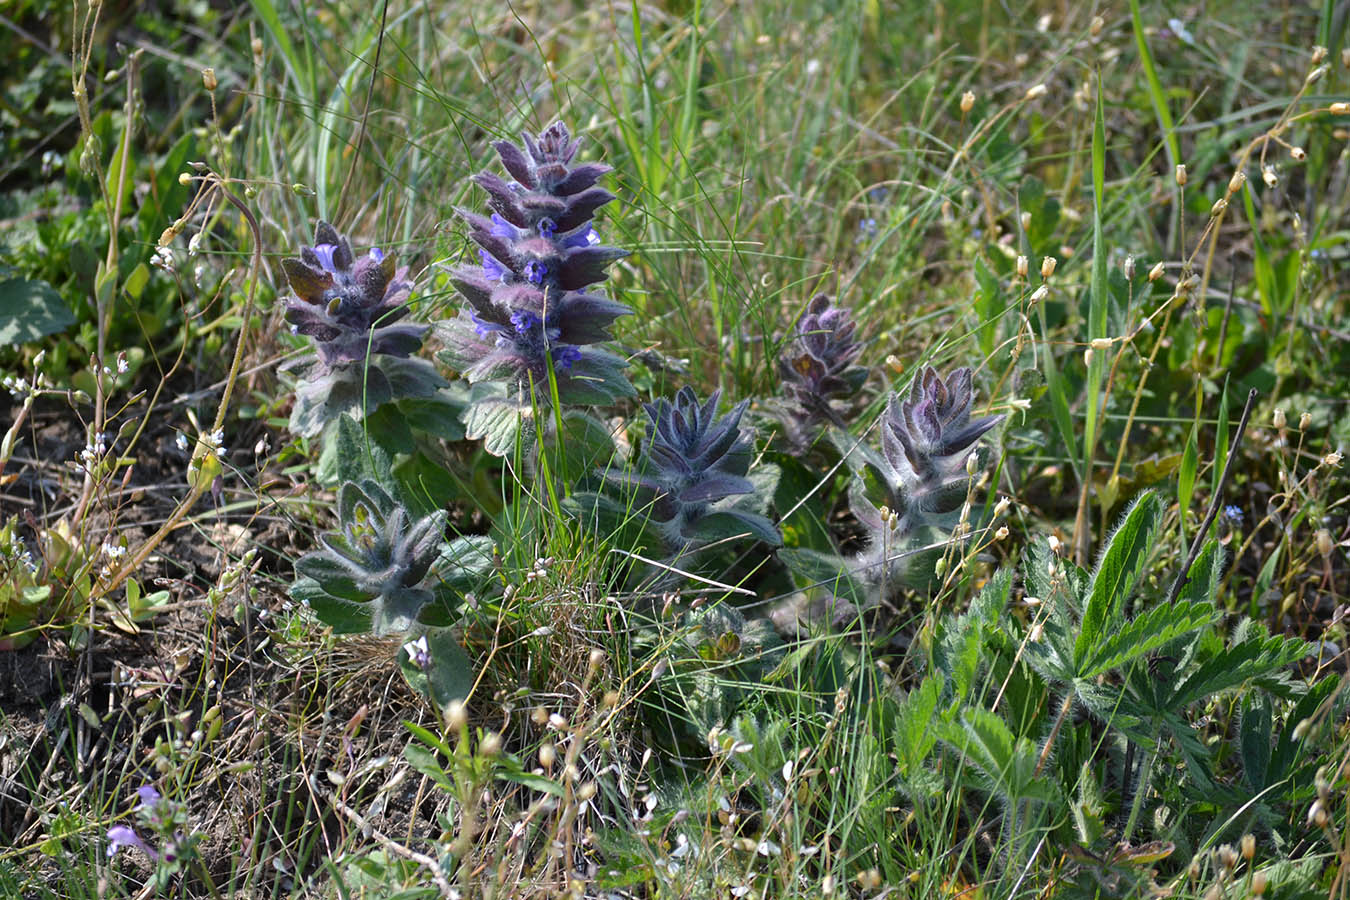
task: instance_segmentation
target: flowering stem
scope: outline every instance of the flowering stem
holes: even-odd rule
[[[226,188],[225,183],[218,175],[212,173],[206,178],[207,184],[238,209],[247,222],[253,237],[253,257],[250,270],[249,290],[241,318],[245,325],[240,331],[230,369],[226,379],[212,428],[212,434],[222,428],[234,386],[243,362],[245,342],[248,335],[247,325],[253,310],[262,267],[262,238],[259,224],[250,210]],[[191,484],[188,494],[179,503],[158,531],[138,547],[125,564],[102,585],[105,594],[114,590],[129,577],[178,525],[186,514],[208,488],[212,479],[198,476]],[[199,442],[199,452],[203,444]]]

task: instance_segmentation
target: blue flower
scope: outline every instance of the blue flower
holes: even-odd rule
[[[1233,523],[1239,525],[1242,523],[1244,516],[1242,509],[1236,505],[1226,505],[1223,511],[1226,518]]]

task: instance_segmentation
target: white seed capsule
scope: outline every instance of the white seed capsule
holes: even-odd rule
[[[1304,411],[1300,416],[1299,425],[1299,429],[1305,431],[1307,430],[1312,421],[1312,417],[1310,412]]]
[[[1155,281],[1164,274],[1164,263],[1160,260],[1151,268],[1148,274],[1148,280],[1151,282]]]
[[[1029,88],[1026,93],[1025,99],[1029,101],[1045,95],[1048,91],[1047,87],[1044,83],[1040,83]]]
[[[1034,304],[1043,301],[1048,295],[1048,287],[1043,284],[1036,289],[1030,296],[1030,302]]]
[[[975,102],[975,94],[971,91],[967,91],[963,93],[960,102],[960,109],[963,114],[968,113],[972,110]]]
[[[1040,270],[1043,278],[1048,279],[1053,275],[1057,264],[1057,259],[1052,256],[1045,256],[1042,261]]]
[[[1245,172],[1241,170],[1237,170],[1232,175],[1228,184],[1228,191],[1230,194],[1238,192],[1246,182],[1247,178]]]
[[[1187,170],[1185,164],[1177,164],[1175,170],[1175,180],[1178,186],[1184,187],[1186,184],[1188,179]]]
[[[1350,102],[1345,102],[1336,102],[1331,104],[1329,108],[1330,113],[1338,115],[1350,114]]]
[[[1307,156],[1305,151],[1302,147],[1297,146],[1290,148],[1290,154],[1293,159],[1300,162],[1305,161]]]
[[[204,86],[208,91],[213,91],[218,87],[218,82],[213,68],[207,67],[202,70],[202,78]]]
[[[1225,211],[1228,205],[1228,201],[1227,198],[1221,198],[1213,204],[1210,213],[1211,217],[1217,217]]]
[[[1029,258],[1025,255],[1019,255],[1016,260],[1016,273],[1019,278],[1024,279],[1027,277],[1029,269]]]
[[[1267,187],[1272,188],[1276,186],[1278,182],[1278,178],[1273,168],[1269,166],[1264,166],[1262,170],[1262,178]]]
[[[1281,430],[1285,429],[1287,422],[1286,415],[1282,408],[1277,407],[1274,411],[1272,417],[1272,422],[1275,428]]]

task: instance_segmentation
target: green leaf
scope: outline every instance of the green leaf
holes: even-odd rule
[[[289,595],[310,608],[318,619],[331,627],[335,634],[365,633],[371,630],[372,618],[369,604],[355,603],[335,597],[327,593],[313,579],[301,577],[289,588]]]
[[[428,634],[430,661],[427,676],[432,699],[444,710],[454,700],[466,700],[470,695],[475,682],[474,665],[449,629],[441,629]]]
[[[335,450],[337,482],[341,484],[371,480],[382,485],[392,484],[391,462],[389,455],[379,443],[368,439],[366,432],[351,416],[344,414],[338,417],[331,442]]]
[[[466,412],[464,421],[467,440],[483,440],[484,449],[494,456],[506,456],[514,451],[517,435],[521,433],[524,419],[529,415],[529,410],[516,403],[502,399],[485,399],[474,403]]]
[[[1092,135],[1091,162],[1094,204],[1093,209],[1093,252],[1089,296],[1088,325],[1089,339],[1107,338],[1109,291],[1107,257],[1108,253],[1103,235],[1104,201],[1104,165],[1105,147],[1104,114],[1099,78],[1097,82],[1094,124]],[[1098,414],[1102,400],[1101,388],[1105,370],[1106,356],[1105,352],[1093,354],[1088,366],[1085,409],[1084,468],[1090,468],[1098,436]]]
[[[429,778],[439,787],[451,795],[455,794],[455,786],[434,754],[424,747],[414,743],[409,743],[404,749],[403,754],[405,758],[414,769]]]
[[[67,329],[75,323],[74,315],[56,290],[46,282],[15,278],[0,281],[0,344],[6,345],[27,343]]]
[[[1091,578],[1079,635],[1074,648],[1075,667],[1080,668],[1094,648],[1103,640],[1133,588],[1153,548],[1155,534],[1163,515],[1162,501],[1151,491],[1143,494],[1136,500],[1112,536]]]
[[[1121,668],[1183,635],[1203,628],[1212,622],[1215,616],[1215,609],[1207,603],[1191,603],[1180,601],[1171,606],[1157,605],[1122,627],[1110,629],[1105,638],[1094,646],[1089,656],[1079,664],[1078,679],[1089,680],[1114,669]]]
[[[1180,509],[1179,517],[1183,523],[1183,535],[1185,511],[1190,507],[1198,464],[1198,447],[1197,428],[1193,425],[1186,444],[1178,474],[1178,497]]]
[[[972,603],[969,610],[952,621],[949,617],[938,621],[933,643],[934,666],[945,674],[957,701],[964,702],[974,685],[986,640],[986,633],[997,626],[1000,617],[1007,604],[1012,581],[1012,569],[1004,568],[996,572]]]
[[[1270,697],[1263,692],[1255,691],[1243,695],[1240,708],[1239,744],[1243,766],[1243,774],[1249,788],[1256,794],[1268,787],[1267,777],[1271,759],[1274,732]]]
[[[296,562],[295,567],[297,573],[313,580],[327,593],[339,599],[355,602],[365,602],[371,600],[374,594],[359,587],[351,570],[327,553],[315,552],[303,556]]]
[[[983,256],[977,256],[975,263],[975,276],[977,287],[974,298],[973,307],[976,317],[976,334],[981,353],[986,357],[992,356],[997,334],[997,324],[1005,310],[1006,302],[1002,294],[1001,283],[985,262]]]
[[[937,742],[937,736],[933,725],[945,681],[940,673],[927,675],[918,688],[910,692],[900,704],[896,714],[894,734],[899,771],[902,776],[910,777],[920,769]]]
[[[1241,685],[1249,680],[1272,677],[1286,666],[1302,658],[1308,652],[1309,646],[1305,641],[1279,636],[1257,636],[1238,642],[1214,655],[1194,670],[1169,696],[1169,705],[1172,710],[1178,711],[1190,705]]]
[[[686,537],[693,538],[702,541],[713,542],[748,537],[761,541],[771,546],[779,546],[782,541],[777,529],[768,518],[737,510],[723,510],[707,514],[698,520],[694,526],[686,529]]]

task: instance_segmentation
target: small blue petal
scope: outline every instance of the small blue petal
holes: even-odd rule
[[[573,364],[581,359],[582,355],[579,349],[573,346],[568,345],[564,345],[553,348],[552,353],[555,366],[566,370],[570,370]]]
[[[506,280],[507,276],[507,270],[502,266],[485,250],[479,250],[484,277],[489,280]]]
[[[335,274],[338,272],[334,260],[334,254],[337,249],[337,245],[324,243],[317,245],[311,249],[319,259],[324,269]]]
[[[536,261],[531,261],[525,265],[523,272],[526,279],[535,284],[541,284],[547,274],[547,269],[543,264]]]
[[[492,225],[490,232],[496,236],[511,240],[516,240],[519,236],[517,229],[498,214],[494,213],[491,215]]]
[[[376,263],[381,263],[385,256],[384,252],[378,247],[372,247],[368,253],[369,257]]]

